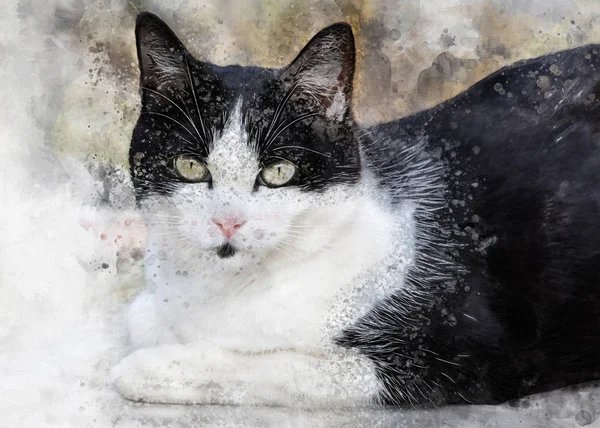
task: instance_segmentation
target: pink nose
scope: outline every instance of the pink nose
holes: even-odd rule
[[[241,219],[237,217],[227,217],[221,219],[213,218],[213,221],[221,231],[225,238],[229,239],[239,228],[245,224],[246,220]]]

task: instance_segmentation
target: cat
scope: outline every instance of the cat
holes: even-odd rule
[[[410,406],[456,404],[491,404],[599,378],[600,324],[600,141],[596,85],[600,80],[599,55],[592,45],[514,64],[497,72],[447,102],[408,117],[363,130],[354,120],[351,109],[356,48],[350,25],[335,23],[316,34],[291,64],[281,69],[215,65],[194,59],[167,24],[148,12],[138,15],[135,31],[140,70],[141,114],[132,135],[129,160],[137,203],[150,228],[145,266],[147,286],[126,311],[132,352],[112,369],[111,377],[118,392],[130,400],[154,403],[321,407]]]

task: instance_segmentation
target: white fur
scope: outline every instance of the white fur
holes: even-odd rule
[[[248,148],[241,124],[241,112],[239,102],[207,162],[215,181],[213,190],[203,184],[188,184],[171,198],[155,197],[144,205],[150,232],[146,272],[149,288],[136,299],[128,314],[132,345],[138,349],[113,369],[113,377],[120,392],[130,399],[164,403],[202,403],[319,406],[368,406],[380,387],[368,359],[333,345],[333,338],[393,289],[401,286],[405,271],[413,256],[413,205],[407,204],[393,210],[385,201],[378,199],[375,183],[366,170],[362,182],[355,186],[337,185],[321,193],[303,193],[293,187],[252,191],[258,168],[256,157]],[[234,215],[247,220],[230,242],[240,251],[232,258],[219,259],[214,250],[224,239],[211,219],[216,215]]]

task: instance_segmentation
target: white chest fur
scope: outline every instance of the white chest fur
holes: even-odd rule
[[[333,338],[392,290],[401,287],[406,270],[413,258],[414,227],[412,217],[414,207],[408,204],[388,213],[367,196],[352,203],[350,215],[324,247],[303,245],[313,250],[294,253],[297,257],[284,253],[274,253],[254,267],[246,266],[238,270],[225,269],[210,257],[188,257],[191,253],[174,249],[169,252],[151,245],[151,263],[147,268],[148,290],[136,299],[128,313],[132,344],[139,349],[113,367],[112,376],[120,393],[130,399],[161,403],[213,403],[220,404],[349,407],[371,405],[381,386],[370,362],[366,357],[334,345]]]
[[[168,252],[157,246],[150,246],[151,252],[156,254],[154,261],[147,269],[147,278],[154,291],[141,296],[130,312],[130,324],[133,343],[140,347],[166,342],[190,343],[209,340],[226,348],[250,352],[260,352],[278,349],[303,349],[314,352],[330,344],[332,338],[373,303],[386,295],[391,289],[401,286],[403,272],[412,258],[412,207],[407,205],[392,213],[385,212],[367,197],[353,205],[355,211],[336,238],[325,247],[307,254],[276,253],[256,267],[246,267],[236,272],[219,269],[210,258],[186,258],[186,253],[173,248]],[[389,266],[397,267],[391,276],[388,270]]]

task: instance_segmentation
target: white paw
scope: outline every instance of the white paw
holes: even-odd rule
[[[177,378],[177,371],[176,366],[178,361],[170,360],[160,348],[146,348],[135,351],[111,369],[111,379],[118,392],[125,398],[135,401],[158,403],[169,403],[176,402],[169,392],[178,388],[177,384],[181,377]]]
[[[214,382],[213,377],[218,378],[220,373],[204,365],[204,361],[196,351],[177,345],[168,345],[137,350],[118,363],[111,371],[111,379],[116,389],[123,397],[135,401],[166,404],[200,404],[219,403],[225,391],[219,382]]]

